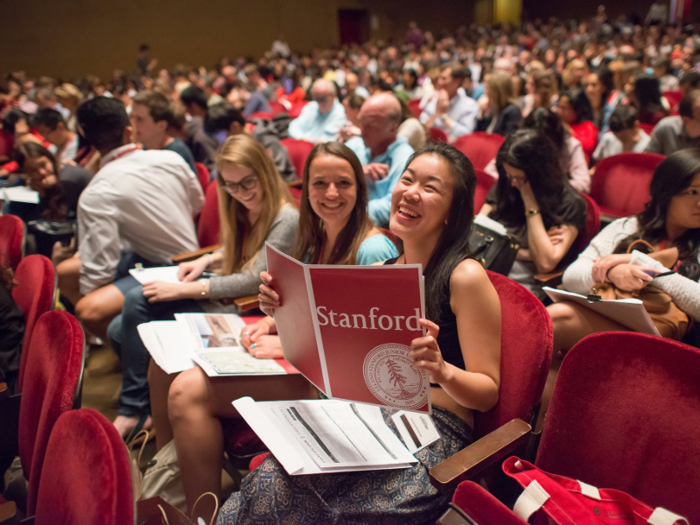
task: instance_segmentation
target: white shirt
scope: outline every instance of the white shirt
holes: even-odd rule
[[[476,127],[476,122],[479,110],[478,103],[466,95],[465,91],[460,87],[456,94],[449,102],[449,107],[447,111],[447,115],[452,122],[449,128],[440,116],[434,120],[433,126],[443,130],[447,133],[451,142],[460,137],[472,133]],[[438,99],[437,92],[434,96],[429,100],[420,116],[420,123],[425,124],[431,115],[435,114]]]
[[[81,195],[78,206],[79,252],[82,263],[80,278],[81,294],[87,294],[113,281],[120,258],[120,250],[128,248],[143,258],[155,263],[170,264],[172,255],[197,249],[198,245],[193,219],[202,209],[204,198],[201,187],[196,177],[182,157],[175,152],[164,150],[140,150],[132,143],[109,152],[101,161],[101,168]]]
[[[60,154],[60,156],[57,160],[62,164],[64,164],[68,161],[72,161],[76,158],[78,151],[79,140],[77,134],[74,134],[73,138],[69,141],[61,151],[59,148],[52,144],[48,149],[55,155]]]

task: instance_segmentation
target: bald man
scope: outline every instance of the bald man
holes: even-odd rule
[[[314,81],[311,90],[313,101],[304,106],[299,116],[289,124],[288,133],[291,138],[308,141],[314,143],[334,141],[338,140],[340,130],[346,123],[345,107],[338,101],[336,87],[332,82],[322,79]]]
[[[415,152],[404,138],[396,136],[401,120],[401,106],[393,93],[383,92],[368,98],[361,107],[359,121],[361,136],[349,140],[346,144],[358,157],[362,165],[368,183],[369,201],[368,211],[371,218],[378,227],[388,228],[392,192],[404,170],[409,157]]]

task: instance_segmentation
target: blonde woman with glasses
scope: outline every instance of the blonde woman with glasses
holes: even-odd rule
[[[179,283],[153,282],[133,290],[125,296],[123,311],[109,326],[108,334],[112,347],[121,358],[123,374],[119,413],[115,425],[122,435],[126,436],[136,429],[149,428],[153,423],[150,416],[148,373],[150,357],[138,334],[137,328],[139,324],[151,321],[172,319],[176,312],[232,312],[235,306],[221,301],[254,294],[258,291],[260,272],[266,269],[266,257],[263,249],[265,241],[285,252],[291,252],[295,242],[299,216],[289,192],[264,147],[252,138],[242,134],[227,138],[217,154],[219,209],[223,248],[212,254],[205,255],[194,261],[181,264],[178,273]],[[155,366],[155,379],[168,384],[154,392],[154,416],[156,427],[164,426],[164,430],[158,429],[158,442],[160,447],[168,442],[167,390],[172,379]],[[217,269],[220,274],[209,279],[198,279],[206,269]],[[156,401],[159,392],[164,392],[161,404]],[[160,405],[162,412],[156,413]]]

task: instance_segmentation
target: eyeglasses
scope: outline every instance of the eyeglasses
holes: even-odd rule
[[[221,184],[224,190],[231,195],[238,194],[239,188],[248,191],[254,189],[257,185],[258,179],[257,175],[252,175],[245,178],[241,181],[237,183],[232,182],[222,181]]]
[[[327,103],[330,99],[332,97],[328,96],[313,96],[313,100],[317,102],[318,103]]]

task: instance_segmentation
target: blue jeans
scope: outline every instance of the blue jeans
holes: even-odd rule
[[[122,366],[122,386],[120,394],[120,402],[119,415],[133,417],[150,413],[150,404],[148,384],[148,371],[150,355],[143,343],[137,329],[138,325],[156,320],[173,320],[176,313],[202,312],[198,301],[189,299],[167,302],[150,303],[143,295],[142,287],[138,286],[126,292],[122,312],[109,325],[107,333],[111,346],[120,358]]]

